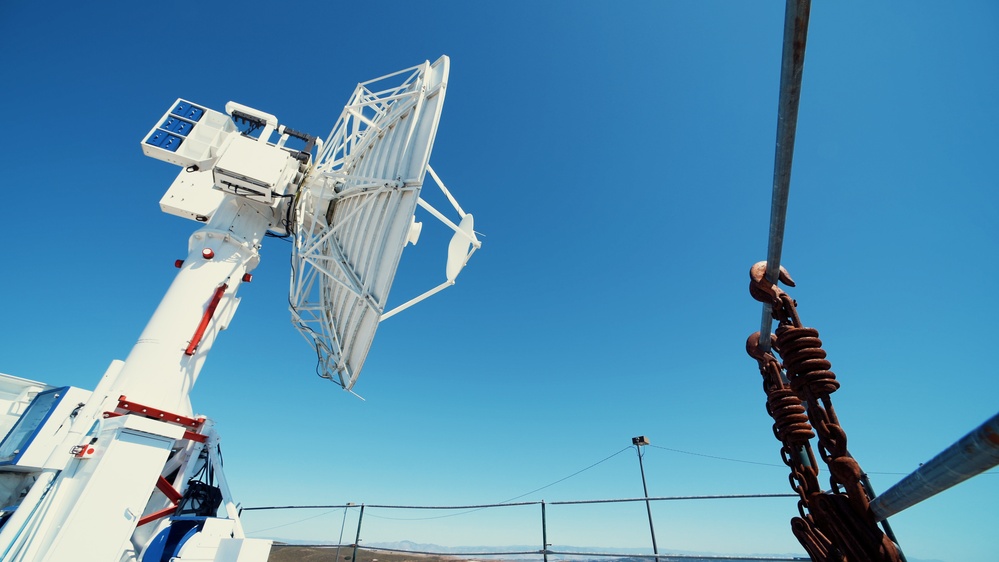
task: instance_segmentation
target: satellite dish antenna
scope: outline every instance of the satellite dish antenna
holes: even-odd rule
[[[259,250],[265,236],[294,237],[291,303],[293,319],[320,356],[321,374],[348,389],[354,384],[383,313],[403,247],[418,240],[421,229],[413,214],[419,205],[454,230],[442,285],[395,309],[400,310],[454,283],[455,278],[479,244],[469,215],[463,211],[428,164],[446,88],[449,61],[446,57],[427,63],[359,85],[326,142],[278,123],[276,116],[230,101],[224,113],[178,98],[141,141],[143,153],[183,168],[160,201],[161,210],[202,224],[189,240],[187,258],[174,261],[179,271],[125,361],[114,361],[94,390],[51,386],[0,374],[0,394],[16,397],[5,420],[14,428],[0,446],[0,476],[4,476],[4,497],[16,499],[0,521],[0,547],[4,560],[68,560],[77,558],[84,542],[90,560],[164,559],[259,560],[269,551],[271,540],[246,538],[218,453],[218,436],[210,419],[195,414],[189,395],[220,332],[227,328],[240,302],[237,292],[260,262]],[[458,226],[419,197],[427,170],[461,217]]]
[[[450,60],[446,57],[358,84],[296,196],[294,212],[294,242],[289,303],[293,322],[317,353],[319,374],[350,390],[356,382],[380,321],[451,285],[473,252],[481,246],[472,228],[472,216],[464,212],[428,164],[445,96]],[[385,306],[405,244],[417,242],[422,226],[413,216],[418,205],[456,232],[449,248],[444,283],[386,313]],[[462,219],[457,226],[420,197],[427,170]]]

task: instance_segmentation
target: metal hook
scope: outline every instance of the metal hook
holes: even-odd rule
[[[751,280],[749,288],[751,296],[757,301],[779,307],[781,295],[785,292],[766,278],[767,265],[767,261],[761,261],[753,265],[750,270],[750,276]],[[785,268],[780,265],[778,277],[778,281],[792,287],[796,285]]]
[[[746,342],[746,350],[748,354],[759,362],[765,362],[774,357],[769,351],[763,351],[760,345],[760,339],[761,333],[758,331],[750,335]],[[776,345],[777,337],[775,334],[770,334],[771,344],[771,349]]]

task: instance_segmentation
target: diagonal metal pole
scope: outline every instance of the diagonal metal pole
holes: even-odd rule
[[[790,184],[790,180],[799,105],[810,8],[810,0],[786,0],[779,93],[774,172],[773,179],[771,213],[769,225],[766,278],[776,286],[780,265]],[[764,353],[771,349],[772,311],[770,303],[763,303],[759,346]],[[796,453],[803,466],[811,466],[810,456],[802,446]],[[782,372],[780,377],[787,383],[786,375]]]
[[[909,507],[989,469],[999,465],[999,414],[997,414],[966,435],[948,448],[904,478],[871,502],[871,510],[877,520],[881,521]]]
[[[776,285],[780,265],[787,207],[804,61],[811,0],[787,0],[786,4],[779,95],[776,145],[771,212],[769,229],[766,278]],[[769,351],[772,325],[772,313],[770,304],[763,304],[760,337],[760,346],[763,351]]]
[[[786,0],[784,32],[779,90],[777,131],[770,221],[769,225],[766,278],[773,284],[777,284],[781,261],[795,139],[810,11],[810,0]],[[770,350],[773,319],[771,304],[763,303],[759,346],[764,353]],[[898,544],[887,520],[886,514],[878,519],[883,525],[892,541]],[[802,446],[797,453],[804,466],[810,466],[809,457]],[[867,480],[864,484],[872,497],[874,492]]]

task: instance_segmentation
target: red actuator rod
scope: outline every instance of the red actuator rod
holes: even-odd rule
[[[195,352],[209,324],[224,293],[228,286],[226,283],[221,283],[216,289],[211,301],[206,309],[204,314],[188,346],[185,351],[185,355],[192,356]]]

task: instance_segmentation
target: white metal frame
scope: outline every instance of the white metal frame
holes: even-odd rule
[[[419,225],[412,218],[417,206],[423,207],[466,240],[468,249],[460,256],[461,266],[480,245],[470,227],[460,228],[419,197],[426,171],[446,88],[449,61],[445,58],[396,72],[358,85],[330,134],[315,165],[296,199],[295,239],[289,301],[294,324],[317,353],[320,374],[349,390],[355,384],[379,321],[453,284],[454,278],[385,314],[385,306],[402,250],[407,241],[413,242]],[[431,176],[463,219],[467,216],[433,170]]]
[[[417,202],[419,206],[427,211],[455,233],[451,243],[452,248],[456,245],[456,239],[465,242],[464,246],[456,246],[462,250],[458,255],[453,255],[449,247],[448,268],[457,270],[453,276],[449,272],[446,280],[439,285],[404,303],[397,306],[381,315],[380,322],[430,297],[444,289],[454,285],[457,272],[465,266],[473,253],[481,247],[481,243],[477,238],[474,231],[471,227],[465,229],[455,224],[422,198],[419,198]],[[470,224],[465,220],[472,216],[464,211],[429,164],[427,170],[439,188],[446,196],[465,224]]]

